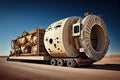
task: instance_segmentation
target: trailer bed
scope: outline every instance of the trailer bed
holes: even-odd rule
[[[9,59],[12,60],[18,60],[16,59],[21,60],[44,60],[42,61],[46,60],[46,61],[51,59],[51,57],[49,56],[10,56]]]

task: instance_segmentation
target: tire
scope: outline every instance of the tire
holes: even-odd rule
[[[64,60],[62,59],[58,59],[57,61],[57,65],[60,66],[64,66]]]
[[[70,67],[76,67],[77,65],[76,61],[74,60],[67,60],[67,66]]]
[[[57,64],[57,60],[55,59],[51,59],[50,64],[54,66],[58,65]]]

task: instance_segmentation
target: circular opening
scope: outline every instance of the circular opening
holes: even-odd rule
[[[91,44],[94,50],[96,50],[98,52],[102,51],[104,47],[105,43],[104,31],[103,30],[99,25],[95,25],[92,27],[90,39],[91,39]]]
[[[48,39],[45,40],[48,41]]]
[[[61,62],[58,62],[58,64],[61,64]]]
[[[50,39],[49,42],[51,45],[53,43],[53,39]]]

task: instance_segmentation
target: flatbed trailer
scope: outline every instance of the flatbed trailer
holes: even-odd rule
[[[50,56],[10,56],[10,58],[9,56],[7,60],[10,61],[10,60],[13,61],[43,61],[47,64],[50,64],[54,66],[64,66],[73,67],[80,66],[89,65],[93,64],[94,61],[89,59],[75,58],[55,58],[54,56],[54,58]]]

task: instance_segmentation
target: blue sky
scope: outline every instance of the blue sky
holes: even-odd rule
[[[119,27],[120,19],[120,1],[118,0],[78,0],[0,0],[0,55],[9,55],[10,48],[11,44],[10,43],[12,39],[22,34],[23,31],[30,31],[37,28],[38,27],[42,27],[46,28],[52,23],[56,21],[67,17],[74,16],[81,16],[83,19],[84,17],[84,13],[87,12],[92,13],[98,15],[102,15],[103,18],[106,23],[110,40],[110,45],[109,49],[108,54],[120,54],[120,25]]]

